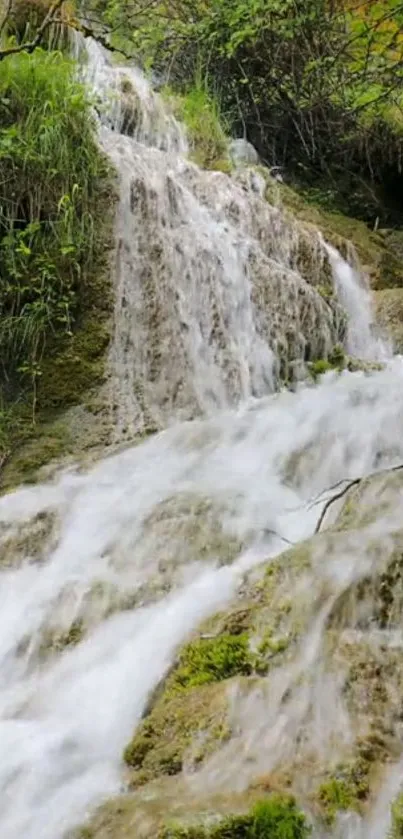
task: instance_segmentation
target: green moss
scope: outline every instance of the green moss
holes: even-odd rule
[[[258,649],[259,656],[268,657],[273,657],[287,649],[289,642],[289,638],[285,637],[275,638],[272,629],[268,629],[265,633],[264,637],[260,643]],[[290,608],[288,604],[286,608]]]
[[[244,633],[237,635],[224,634],[214,638],[200,638],[189,644],[180,655],[178,666],[169,682],[170,691],[181,690],[211,682],[221,681],[236,675],[249,675],[252,671],[248,634]]]
[[[321,808],[322,815],[327,824],[332,824],[338,811],[355,810],[360,810],[363,801],[367,798],[369,791],[369,784],[368,780],[369,766],[367,761],[361,758],[346,766],[340,765],[334,774],[321,784],[318,790],[317,799]]]
[[[332,370],[332,366],[328,360],[324,359],[318,359],[318,360],[309,364],[309,369],[312,376],[314,380],[315,380],[326,373]]]
[[[125,749],[124,756],[125,761],[135,772],[132,777],[132,786],[137,786],[161,775],[172,775],[181,772],[186,756],[196,766],[230,736],[230,732],[227,721],[227,703],[225,687],[221,685],[204,685],[173,696],[163,695],[156,703],[149,714],[141,723],[132,740]]]
[[[215,824],[195,827],[170,826],[161,831],[159,839],[305,839],[311,832],[303,813],[297,808],[293,797],[274,795],[255,804],[250,813],[230,816]]]
[[[315,287],[318,292],[327,302],[334,299],[335,295],[334,288],[330,283],[327,284],[320,284]]]
[[[341,372],[342,370],[346,368],[348,361],[344,350],[341,345],[336,345],[329,355],[327,359],[319,359],[308,364],[308,368],[314,380],[329,371],[334,370]]]
[[[403,793],[400,793],[392,804],[391,809],[391,825],[390,830],[388,834],[388,839],[403,839]]]

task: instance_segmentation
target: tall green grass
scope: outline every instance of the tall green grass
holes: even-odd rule
[[[193,84],[184,95],[176,94],[169,88],[165,88],[164,94],[172,101],[175,115],[186,125],[191,155],[195,162],[200,166],[207,169],[218,169],[224,171],[229,171],[231,167],[228,159],[228,135],[226,131],[227,127],[217,98],[197,76]]]
[[[107,178],[107,166],[97,147],[90,103],[84,87],[77,81],[74,63],[60,53],[37,50],[33,55],[20,54],[0,63],[0,385],[3,396],[13,398],[22,382],[28,382],[32,391],[34,412],[37,387],[43,355],[53,338],[61,334],[69,335],[74,328],[87,278],[100,244],[97,233],[103,212],[99,197]]]

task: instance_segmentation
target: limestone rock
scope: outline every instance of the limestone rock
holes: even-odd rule
[[[255,165],[259,163],[259,156],[254,146],[245,139],[240,138],[232,141],[229,146],[229,154],[234,165],[240,165],[244,164]]]

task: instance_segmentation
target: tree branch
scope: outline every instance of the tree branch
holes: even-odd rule
[[[346,486],[329,499],[328,499],[323,508],[317,523],[315,530],[315,534],[319,533],[324,520],[331,505],[338,500],[347,494],[354,486],[358,486],[361,482],[386,472],[395,472],[403,469],[403,464],[398,464],[398,465],[389,469],[375,472],[369,474],[349,481]],[[315,503],[319,503],[317,500]]]
[[[0,25],[0,36],[2,34],[8,19],[12,6],[13,0],[8,0],[6,9],[3,20],[2,21]]]
[[[42,23],[38,29],[36,34],[32,41],[0,50],[0,61],[11,55],[24,52],[31,53],[39,46],[46,31],[52,24],[59,21],[55,16],[67,0],[56,0],[51,6]],[[11,7],[11,2],[6,13],[6,17],[1,26],[4,27]]]

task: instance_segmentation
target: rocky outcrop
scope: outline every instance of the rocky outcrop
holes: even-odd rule
[[[83,835],[96,839],[112,836],[152,837],[174,818],[187,824],[247,809],[269,792],[293,793],[313,821],[331,828],[344,810],[365,814],[371,807],[394,762],[401,757],[400,733],[402,677],[398,632],[403,612],[403,532],[399,513],[403,488],[403,469],[377,474],[350,490],[339,513],[327,529],[263,567],[257,580],[248,575],[231,607],[208,620],[181,651],[168,677],[149,702],[146,715],[125,751],[129,794],[102,807]]]

